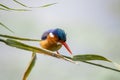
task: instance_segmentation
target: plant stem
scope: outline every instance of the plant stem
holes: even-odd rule
[[[103,65],[90,62],[86,61],[80,61],[82,62],[96,66],[100,67],[111,70],[115,71],[120,72],[120,70],[109,67]]]
[[[23,38],[12,36],[0,34],[0,37],[10,38],[13,39],[26,41],[39,41],[41,40],[33,39]]]
[[[0,39],[1,42],[3,42],[8,45],[14,47],[25,50],[30,51],[37,53],[43,54],[57,58],[65,60],[73,63],[76,64],[76,60],[75,62],[74,59],[70,57],[59,54],[57,54],[54,52],[41,48],[39,48],[25,44],[14,40],[8,39],[6,40]],[[84,61],[80,60],[79,62],[83,62],[89,64],[100,67],[111,70],[118,72],[120,72],[120,70],[105,66],[100,64],[92,63],[93,62]],[[78,62],[78,61],[77,60],[77,62]]]

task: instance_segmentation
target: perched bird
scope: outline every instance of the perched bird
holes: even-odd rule
[[[64,46],[64,47],[68,50],[71,55],[72,53],[69,47],[66,43],[66,35],[64,31],[65,30],[59,29],[61,28],[57,28],[55,29],[51,29],[43,33],[43,34],[41,38],[40,44],[42,48],[44,48],[48,50],[55,51],[59,54],[58,50],[62,47],[63,44]]]

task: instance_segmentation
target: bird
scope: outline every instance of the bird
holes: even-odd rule
[[[70,54],[72,54],[72,52],[66,42],[66,35],[65,31],[59,28],[54,28],[56,29],[50,29],[44,32],[41,37],[40,46],[45,49],[52,51],[55,51],[59,54],[58,50],[62,47],[62,45],[67,49]]]

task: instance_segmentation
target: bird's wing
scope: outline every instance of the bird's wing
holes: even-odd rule
[[[42,35],[41,39],[44,40],[46,39],[48,35],[52,30],[52,29],[49,30],[44,32]]]

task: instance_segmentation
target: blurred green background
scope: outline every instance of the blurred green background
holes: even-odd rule
[[[28,0],[18,0],[25,4],[29,6],[38,6],[50,3],[56,3],[57,1],[57,4],[44,8],[36,8],[31,11],[19,12],[21,11],[0,11],[0,21],[2,22],[15,32],[14,34],[10,32],[1,26],[0,27],[0,34],[5,34],[17,36],[22,37],[33,38],[40,39],[41,36],[44,31],[53,28],[57,28],[57,27],[61,28],[65,30],[67,34],[67,42],[72,50],[73,54],[87,54],[91,53],[94,54],[98,54],[107,57],[107,58],[120,64],[120,30],[120,0]],[[78,65],[73,64],[68,62],[43,55],[37,55],[37,62],[30,75],[28,80],[83,80],[120,80],[120,73],[105,69],[97,67],[87,64],[81,63]],[[6,45],[2,43],[0,43],[0,80],[21,80],[24,72],[29,61],[31,57],[31,53],[23,50],[13,48]],[[11,0],[0,0],[0,3],[4,4],[12,8],[23,8],[25,7],[19,5]],[[62,53],[69,56],[69,55],[67,51],[64,47],[59,51]],[[34,43],[27,42],[25,43],[39,47],[40,47],[38,42]],[[98,63],[105,64],[105,65],[113,67],[112,65],[97,61]]]

